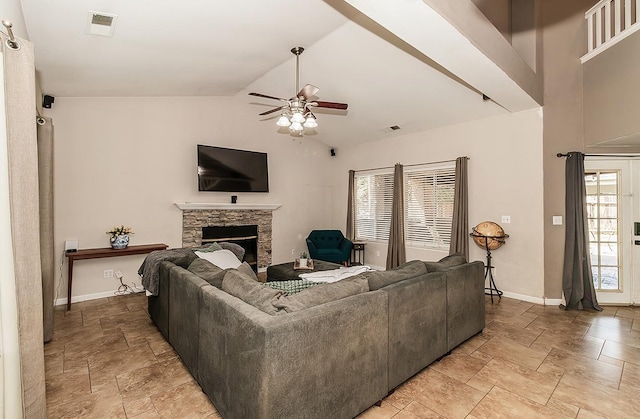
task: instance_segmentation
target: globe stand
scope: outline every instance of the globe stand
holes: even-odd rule
[[[492,272],[493,267],[492,264],[492,259],[491,250],[488,244],[489,239],[504,239],[505,236],[482,236],[484,239],[487,256],[486,255],[487,260],[485,274],[485,282],[488,276],[489,278],[489,287],[485,289],[485,295],[491,295],[491,303],[493,303],[494,290],[500,301],[503,294],[503,292],[498,289],[495,283]],[[487,289],[489,291],[487,294]]]
[[[491,295],[491,303],[493,304],[494,293],[500,300],[502,298],[503,292],[497,288],[492,271],[493,268],[491,250],[489,242],[494,240],[502,244],[505,238],[510,237],[506,234],[499,236],[492,236],[481,234],[474,228],[472,233],[470,235],[475,238],[483,239],[484,243],[484,247],[487,253],[487,262],[485,268],[485,283],[488,277],[489,280],[489,288],[485,287],[485,295]],[[475,242],[479,245],[481,243]]]

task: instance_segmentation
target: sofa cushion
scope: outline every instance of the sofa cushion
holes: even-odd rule
[[[232,251],[225,249],[212,252],[204,252],[196,251],[195,254],[200,258],[205,259],[222,269],[235,268],[241,265],[242,262],[236,257]]]
[[[222,248],[219,244],[214,242],[200,248],[194,249],[194,251],[207,252],[212,252],[217,251],[222,249]]]
[[[385,271],[370,271],[363,274],[368,280],[370,290],[377,290],[391,284],[427,273],[427,269],[424,263],[418,260],[414,260],[405,263],[393,269]]]
[[[259,281],[256,274],[253,269],[247,262],[243,262],[241,265],[236,268],[237,269],[252,279],[257,282],[259,282]]]
[[[223,277],[224,277],[225,271],[207,260],[202,258],[197,258],[188,266],[187,270],[195,274],[217,288],[221,289]]]
[[[442,271],[455,266],[461,265],[467,262],[464,254],[460,253],[455,253],[450,255],[443,258],[436,262],[431,262],[425,261],[424,264],[428,272],[435,272]]]
[[[262,283],[258,282],[236,269],[227,269],[222,282],[222,290],[236,297],[262,311],[268,314],[273,315],[279,314],[280,309],[272,304],[272,300],[284,295],[283,291],[274,289],[267,287]]]
[[[283,309],[287,312],[295,312],[326,303],[369,291],[368,280],[361,274],[334,283],[322,284],[306,289],[293,295],[283,296],[273,301],[273,305],[278,309]]]

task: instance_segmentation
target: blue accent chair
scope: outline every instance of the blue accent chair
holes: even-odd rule
[[[315,260],[319,260],[349,265],[353,243],[349,240],[345,238],[340,230],[313,230],[306,239],[310,257]]]

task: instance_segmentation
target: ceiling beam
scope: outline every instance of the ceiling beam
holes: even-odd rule
[[[541,106],[542,102],[542,77],[534,72],[517,53],[500,33],[469,0],[457,0],[453,2],[445,0],[408,0],[397,2],[390,2],[386,0],[344,0],[365,15],[478,90],[509,111],[516,112]]]

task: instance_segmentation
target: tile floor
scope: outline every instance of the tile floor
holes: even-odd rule
[[[486,329],[468,341],[400,386],[377,407],[373,407],[359,416],[368,419],[405,418],[621,418],[640,417],[640,308],[608,307],[602,312],[563,311],[555,307],[546,307],[506,298],[492,305],[487,298]],[[49,418],[215,418],[220,416],[150,320],[146,311],[146,297],[140,294],[114,297],[73,304],[70,313],[60,307],[56,308],[54,340],[45,345],[47,404]]]

